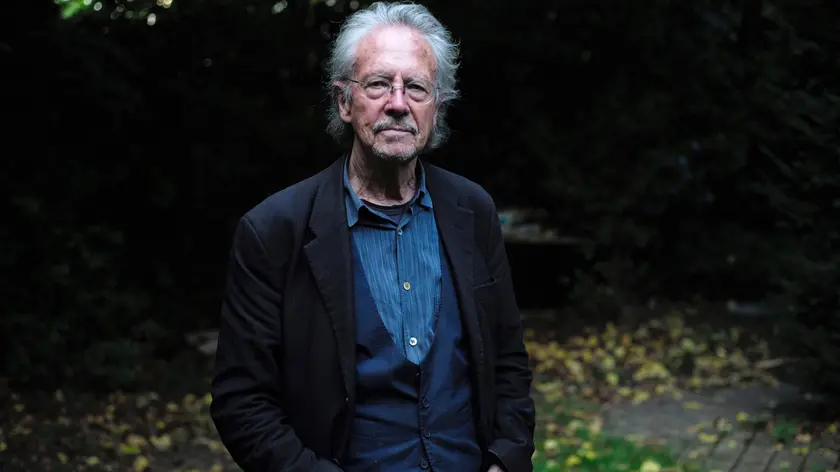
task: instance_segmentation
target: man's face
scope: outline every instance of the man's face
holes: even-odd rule
[[[375,99],[370,98],[361,84],[351,83],[352,98],[350,103],[339,102],[342,119],[353,126],[358,144],[375,156],[390,161],[407,161],[417,156],[424,147],[435,124],[436,106],[433,97],[425,104],[412,99],[402,86],[423,82],[434,86],[435,66],[432,50],[421,34],[409,28],[388,26],[377,29],[361,40],[358,46],[354,80],[363,83],[386,84],[390,81],[394,86],[393,91]]]

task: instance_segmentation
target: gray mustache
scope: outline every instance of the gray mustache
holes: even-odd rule
[[[400,123],[388,120],[375,123],[373,127],[373,132],[378,133],[385,130],[392,129],[408,132],[415,134],[417,133],[417,128],[413,124],[407,123]]]

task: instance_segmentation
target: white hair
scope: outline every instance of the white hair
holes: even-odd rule
[[[456,78],[459,50],[449,31],[435,18],[425,6],[403,2],[392,3],[376,2],[366,9],[358,11],[349,17],[342,26],[334,42],[327,65],[330,104],[327,113],[328,122],[327,132],[340,143],[352,141],[352,127],[343,121],[339,115],[338,100],[348,103],[351,99],[350,84],[340,87],[335,86],[335,82],[343,82],[353,74],[356,64],[357,46],[364,37],[376,28],[383,26],[405,26],[416,30],[425,37],[433,53],[436,68],[435,83],[435,102],[438,109],[435,126],[431,132],[427,144],[427,149],[435,149],[445,141],[449,134],[449,129],[444,119],[449,103],[459,96]]]

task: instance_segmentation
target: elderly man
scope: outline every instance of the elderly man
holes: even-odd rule
[[[222,440],[235,460],[246,472],[377,471],[429,470],[442,472],[531,471],[535,411],[529,391],[532,379],[498,219],[492,199],[478,184],[419,160],[420,154],[441,144],[446,134],[444,111],[456,94],[457,49],[446,29],[422,5],[378,3],[349,17],[336,39],[329,65],[332,105],[329,133],[348,145],[349,152],[320,173],[268,197],[241,218],[233,240],[213,384],[212,416]]]

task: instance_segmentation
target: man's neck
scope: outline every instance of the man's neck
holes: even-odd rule
[[[416,172],[417,158],[413,159],[407,162],[393,162],[370,156],[355,147],[350,155],[348,169],[350,184],[359,198],[378,205],[389,206],[403,204],[412,199],[417,187]]]

